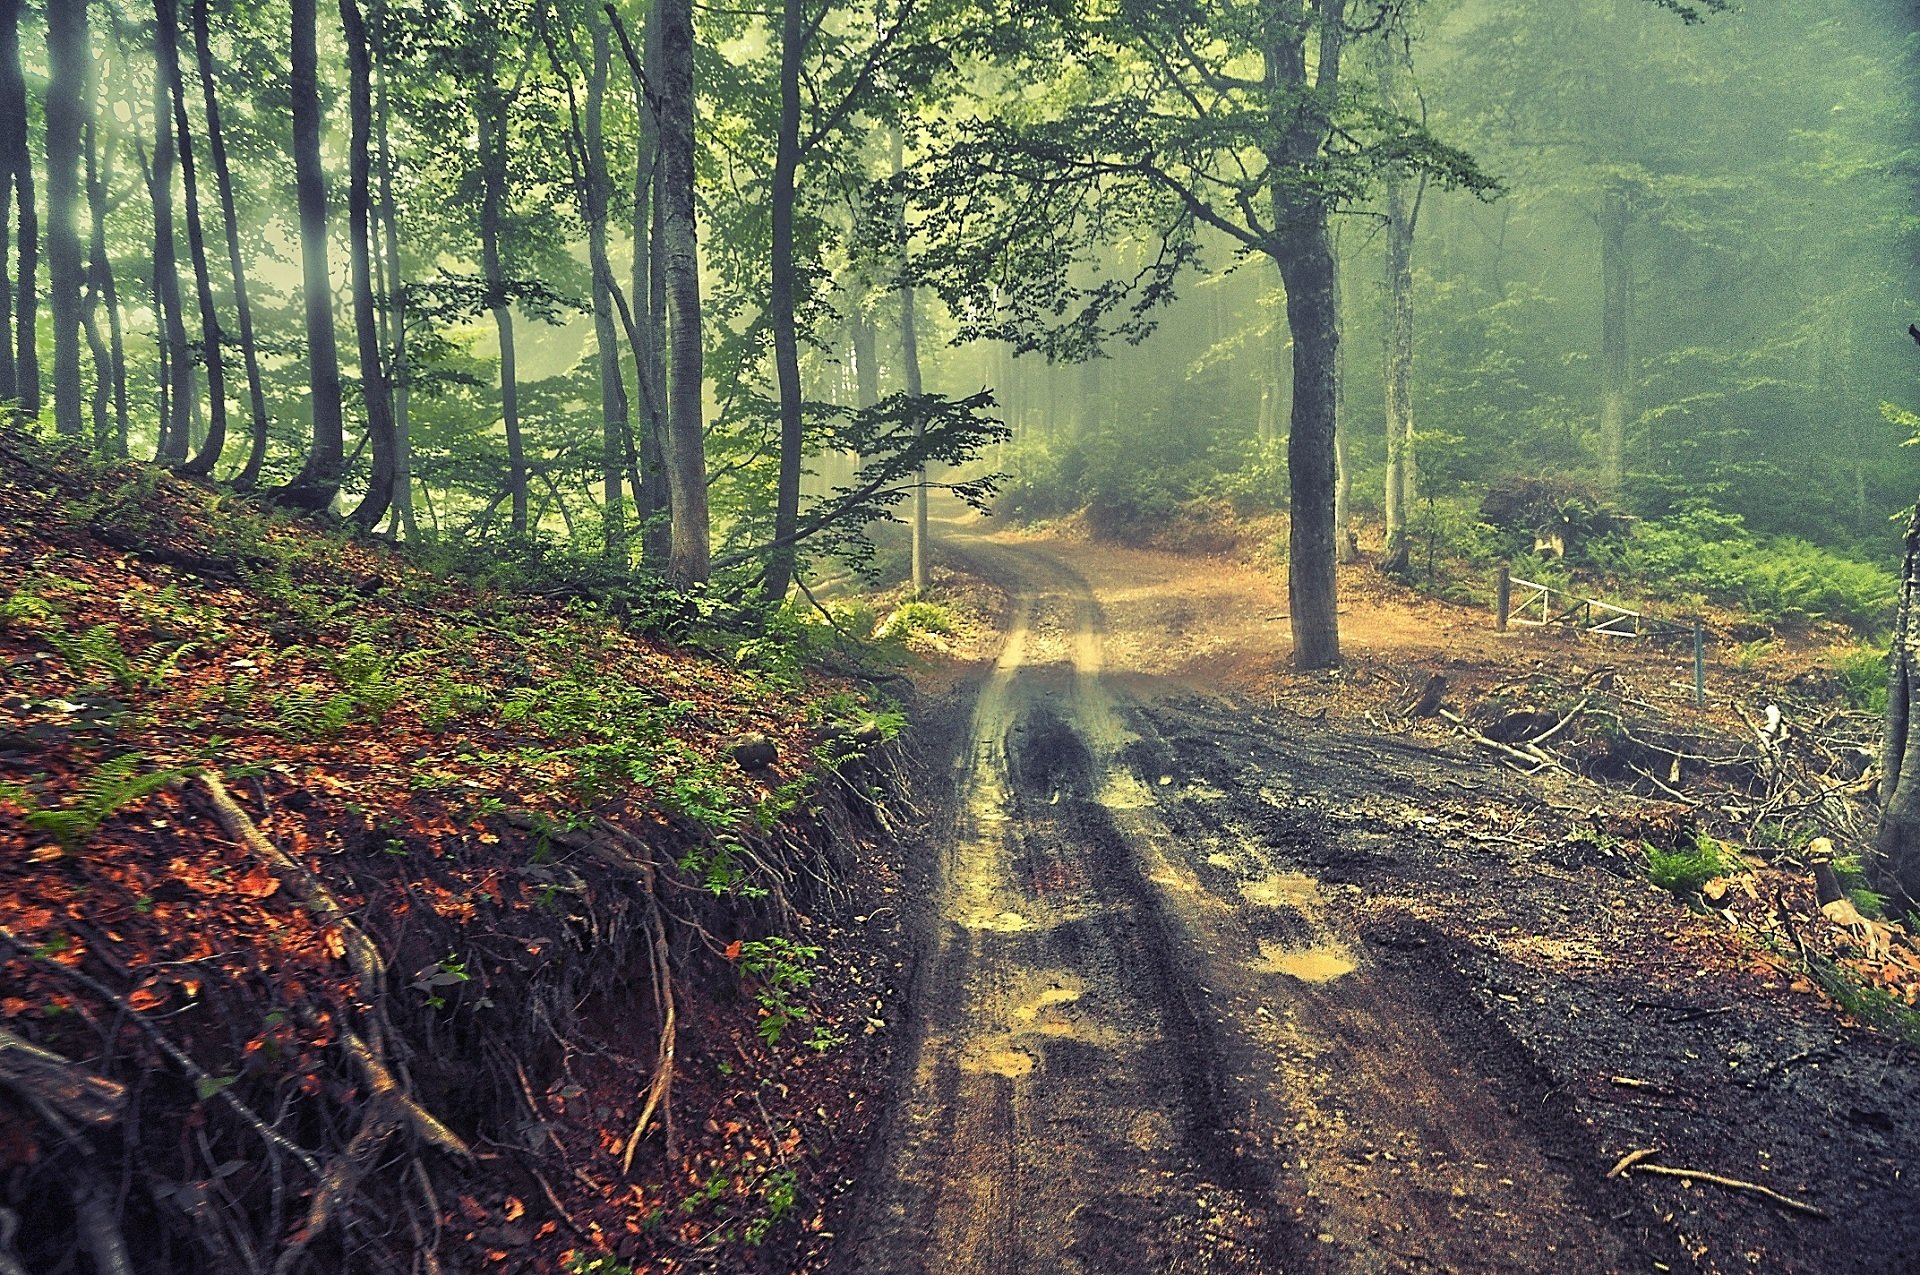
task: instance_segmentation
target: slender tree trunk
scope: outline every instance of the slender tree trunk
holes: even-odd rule
[[[339,0],[339,11],[345,38],[349,69],[350,137],[349,148],[348,241],[357,351],[366,424],[372,456],[371,473],[366,494],[351,516],[362,529],[373,530],[391,505],[396,469],[396,444],[391,404],[372,278],[372,218],[370,138],[372,130],[371,55],[365,23],[356,0]]]
[[[163,71],[172,45],[174,12],[171,0],[159,0],[156,4],[155,57],[160,70],[154,81],[155,146],[151,174],[154,236],[153,289],[164,351],[164,402],[156,460],[167,465],[183,465],[188,458],[191,442],[192,393],[192,366],[183,314],[174,223],[174,178],[177,152],[172,120],[173,82]]]
[[[327,189],[320,151],[321,111],[317,83],[317,0],[292,0],[290,87],[293,143],[303,271],[303,289],[312,412],[312,445],[304,467],[282,497],[295,506],[316,510],[326,508],[337,494],[345,468],[341,383],[332,303],[327,234]]]
[[[925,596],[930,588],[927,473],[924,462],[916,473],[911,528],[911,586],[916,597]],[[922,375],[918,352],[916,299],[914,286],[904,282],[899,290],[900,334],[904,387],[909,399],[918,400],[923,394]],[[904,166],[903,138],[897,129],[892,138],[892,169],[897,177]],[[909,252],[911,237],[903,216],[897,230],[903,265]],[[916,403],[914,433],[917,444],[924,436],[924,420]]]
[[[592,293],[602,411],[602,511],[605,546],[609,554],[625,554],[627,534],[624,510],[623,475],[631,434],[629,403],[621,370],[621,358],[611,294],[613,282],[608,246],[611,192],[603,123],[604,104],[611,57],[607,16],[599,9],[588,10],[592,39],[592,61],[587,90],[584,143],[586,216],[593,281]],[[638,296],[633,304],[645,304]]]
[[[1408,564],[1407,522],[1414,498],[1409,477],[1413,468],[1413,417],[1411,401],[1413,344],[1413,315],[1411,277],[1411,253],[1414,229],[1413,213],[1402,177],[1392,176],[1386,186],[1386,289],[1388,312],[1383,341],[1387,464],[1385,491],[1386,540],[1381,569],[1392,574],[1405,574]]]
[[[22,72],[18,36],[19,19],[25,8],[21,0],[0,0],[0,149],[5,150],[16,210],[16,267],[11,355],[12,375],[9,395],[21,416],[30,420],[37,416],[41,406],[37,338],[36,281],[39,245],[38,215],[29,146],[28,102]],[[0,223],[0,236],[7,228]]]
[[[1603,484],[1608,492],[1617,495],[1623,481],[1628,393],[1629,262],[1626,242],[1630,205],[1626,190],[1616,183],[1603,192],[1600,220],[1603,305],[1602,321],[1600,435]]]
[[[647,87],[660,81],[660,10],[657,2],[650,7],[643,38],[643,74],[632,76],[637,124],[633,187],[631,293],[635,322],[635,393],[630,403],[638,415],[637,460],[629,477],[633,485],[636,517],[641,524],[641,560],[663,568],[671,553],[670,494],[666,470],[665,275],[661,205],[658,197],[660,145],[659,119]],[[623,52],[632,52],[620,27]]]
[[[873,324],[864,307],[865,294],[864,287],[858,298],[851,304],[849,316],[849,336],[853,354],[855,380],[856,406],[863,409],[875,405],[880,398],[875,332]]]
[[[49,272],[49,307],[53,329],[54,355],[53,400],[56,434],[73,439],[85,436],[81,380],[81,297],[83,262],[79,226],[81,134],[90,64],[86,0],[65,0],[47,7],[46,30],[50,75],[45,94],[44,150],[47,182],[47,220],[45,229]]]
[[[707,581],[711,555],[702,412],[703,360],[694,184],[694,33],[691,0],[663,0],[659,7],[661,22],[661,185],[660,190],[669,333],[668,472],[671,492],[673,539],[667,575],[674,584],[684,586]]]
[[[488,304],[496,326],[500,365],[500,404],[508,451],[512,533],[519,537],[529,532],[529,478],[519,412],[514,322],[501,259],[501,243],[507,193],[507,94],[497,85],[490,59],[484,82],[475,96],[483,182],[481,221],[483,267],[488,291]]]
[[[90,115],[86,130],[87,168],[87,196],[91,217],[90,263],[91,289],[106,309],[108,328],[108,366],[99,371],[104,383],[110,384],[115,426],[110,442],[102,439],[98,447],[104,453],[126,456],[130,429],[124,334],[115,275],[106,244],[107,190],[112,171],[113,143],[110,138],[104,151],[99,147],[95,116]]]
[[[1920,505],[1916,505],[1908,526],[1890,663],[1888,708],[1885,721],[1879,793],[1880,817],[1875,843],[1892,876],[1909,901],[1920,902],[1920,731],[1913,730],[1912,713],[1916,676],[1920,674]]]
[[[17,152],[25,147],[26,118],[24,89],[19,70],[18,23],[24,0],[0,0],[0,424],[9,421],[16,409],[18,394],[14,316],[14,293],[10,264],[12,258]]]
[[[379,132],[379,219],[383,235],[386,348],[391,351],[389,382],[395,441],[392,492],[393,521],[389,533],[411,540],[418,538],[413,499],[413,466],[410,419],[410,367],[408,361],[407,322],[397,211],[394,195],[389,102],[384,57],[376,67],[377,121]],[[384,21],[385,0],[377,0],[376,14]]]
[[[167,26],[160,73],[168,77],[184,192],[188,239],[202,331],[203,360],[206,371],[207,428],[199,454],[183,468],[186,473],[210,475],[224,448],[227,431],[225,376],[220,329],[207,254],[187,105],[178,54],[178,17],[176,0],[161,0],[157,8],[164,9]]]
[[[794,207],[796,174],[799,160],[800,82],[805,39],[800,0],[783,0],[781,33],[780,112],[771,190],[772,249],[769,321],[772,330],[780,423],[780,441],[774,524],[774,543],[764,583],[765,597],[778,603],[790,589],[798,554],[793,541],[797,528],[803,458],[804,426],[795,311]]]
[[[237,212],[216,87],[217,77],[211,53],[209,0],[193,0],[192,17],[196,63],[200,78],[208,146],[220,204],[237,320],[239,343],[247,385],[250,414],[249,452],[235,484],[244,490],[257,485],[268,442],[268,420],[249,292],[242,259]]]

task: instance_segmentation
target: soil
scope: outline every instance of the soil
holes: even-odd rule
[[[1528,778],[1500,766],[1446,725],[1398,716],[1433,671],[1457,691],[1613,667],[1679,706],[1680,653],[1491,631],[1489,616],[1415,600],[1354,575],[1343,592],[1346,669],[1331,675],[1289,671],[1285,592],[1258,566],[1003,532],[959,520],[937,525],[944,564],[1000,592],[1002,642],[974,678],[939,692],[920,741],[931,771],[928,856],[908,868],[922,949],[897,1047],[896,1094],[833,1263],[842,1272],[1896,1271],[1920,1259],[1914,1171],[1920,1150],[1920,1051],[1848,1017],[1726,914],[1693,911],[1578,829],[1611,816],[1646,818],[1645,803],[1554,771]],[[1641,1162],[1768,1186],[1822,1216],[1698,1178],[1608,1172],[1623,1156],[1651,1149]],[[1714,667],[1714,685],[1736,688],[1741,669]]]

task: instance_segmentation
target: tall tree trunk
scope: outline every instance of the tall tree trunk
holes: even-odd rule
[[[327,234],[327,190],[320,150],[321,112],[317,83],[317,0],[292,0],[290,83],[293,143],[303,271],[303,288],[312,414],[312,445],[303,468],[282,497],[291,505],[316,510],[326,508],[337,494],[345,468],[341,383],[332,303]]]
[[[1603,303],[1601,345],[1600,440],[1603,482],[1608,493],[1619,495],[1624,473],[1625,435],[1628,410],[1628,343],[1630,271],[1626,240],[1631,205],[1625,188],[1611,183],[1601,197],[1600,228]]]
[[[483,183],[481,221],[482,252],[489,307],[495,323],[499,353],[500,403],[508,453],[512,533],[521,537],[529,531],[528,484],[529,476],[519,413],[515,336],[511,302],[506,292],[501,249],[507,193],[507,93],[499,87],[490,58],[484,81],[475,97]]]
[[[781,34],[780,111],[771,189],[772,247],[769,321],[772,332],[780,421],[780,439],[773,544],[764,584],[765,596],[774,603],[784,599],[790,588],[798,555],[793,541],[797,528],[803,458],[804,426],[795,311],[794,209],[796,173],[799,160],[800,83],[805,37],[800,0],[783,0]]]
[[[1879,801],[1881,814],[1875,843],[1892,876],[1909,900],[1920,904],[1920,730],[1913,729],[1912,710],[1920,668],[1920,507],[1918,503],[1908,525],[1890,663],[1888,705],[1883,736]]]
[[[1390,176],[1386,188],[1386,288],[1388,315],[1383,338],[1387,466],[1385,489],[1386,540],[1381,567],[1383,571],[1402,575],[1407,569],[1409,552],[1407,526],[1414,497],[1410,481],[1414,460],[1412,404],[1413,313],[1411,279],[1411,253],[1414,230],[1414,207],[1408,199],[1403,177]]]
[[[126,456],[129,426],[124,336],[116,281],[106,243],[107,187],[111,176],[113,147],[111,138],[104,152],[99,147],[96,117],[90,113],[85,132],[87,172],[86,190],[91,222],[89,273],[91,295],[106,308],[108,327],[107,362],[96,371],[101,386],[110,387],[115,422],[110,436],[97,439],[96,446],[103,454]]]
[[[21,416],[30,420],[38,415],[41,406],[37,338],[36,281],[39,245],[38,215],[29,146],[28,102],[22,72],[17,27],[24,8],[22,0],[0,0],[0,148],[5,150],[16,210],[16,267],[11,355],[12,375],[9,395]],[[7,227],[0,223],[0,235],[4,235]]]
[[[393,520],[390,533],[412,541],[419,535],[413,503],[413,467],[410,418],[410,366],[408,360],[407,322],[397,210],[393,189],[394,168],[384,54],[376,69],[377,122],[379,133],[379,219],[383,236],[386,348],[391,351],[389,379],[395,441],[392,492]],[[384,25],[384,0],[378,0],[375,12]]]
[[[1285,174],[1313,171],[1325,132],[1325,105],[1334,98],[1343,41],[1345,0],[1321,0],[1311,6],[1292,0],[1269,12],[1264,71],[1275,111],[1269,163],[1275,174],[1271,195],[1276,230],[1269,251],[1281,273],[1294,349],[1292,405],[1288,449],[1290,488],[1289,586],[1295,662],[1302,669],[1332,667],[1340,663],[1335,537],[1337,365],[1340,332],[1336,266],[1328,229],[1328,209],[1313,189],[1287,180]],[[1305,38],[1317,26],[1319,41],[1316,73],[1309,79]]]
[[[47,189],[46,241],[49,272],[49,305],[54,341],[53,405],[56,434],[75,439],[85,435],[81,382],[81,297],[83,262],[79,228],[81,134],[90,66],[86,0],[65,0],[47,7],[46,28],[50,74],[44,98],[45,119],[44,142]]]
[[[214,172],[225,235],[225,242],[234,297],[240,348],[247,385],[250,414],[249,452],[235,483],[244,490],[255,487],[264,461],[268,437],[268,420],[247,281],[242,260],[237,213],[216,88],[217,76],[211,55],[209,0],[193,0],[192,19],[196,63],[200,78],[209,154]]]
[[[914,491],[910,541],[911,586],[916,596],[924,596],[930,588],[927,473],[924,462],[917,471]],[[916,298],[912,283],[903,283],[899,289],[900,333],[904,387],[909,399],[918,400],[923,394],[922,375],[918,352]],[[904,169],[904,145],[901,133],[896,128],[892,138],[892,168],[897,178]],[[910,235],[903,209],[897,231],[903,268],[910,250]],[[916,444],[924,437],[924,419],[916,402],[914,431]]]
[[[659,97],[661,105],[661,207],[669,334],[668,454],[666,460],[671,494],[673,539],[667,574],[670,581],[681,586],[704,582],[709,577],[711,556],[703,425],[703,358],[694,185],[694,33],[691,0],[662,0]]]
[[[609,554],[625,554],[627,534],[624,509],[623,474],[630,441],[629,403],[623,379],[612,297],[613,278],[608,250],[609,216],[611,192],[603,123],[604,104],[611,57],[607,17],[602,10],[589,9],[593,56],[587,89],[584,144],[585,194],[590,261],[593,274],[592,293],[602,411],[601,473],[604,542]],[[637,295],[633,304],[645,304]]]
[[[643,38],[642,73],[632,76],[637,124],[632,206],[631,298],[635,317],[635,393],[629,407],[637,407],[638,459],[629,478],[633,484],[636,518],[641,524],[641,560],[663,569],[671,553],[670,494],[665,462],[667,421],[664,324],[666,312],[663,235],[660,199],[660,121],[648,87],[660,81],[660,8],[658,0],[649,9]],[[624,53],[634,56],[623,26],[618,29]]]
[[[872,321],[864,307],[866,294],[864,287],[849,309],[849,336],[853,354],[855,380],[856,406],[863,409],[875,405],[879,399],[879,382],[876,347],[876,335]]]
[[[396,440],[372,277],[371,165],[370,138],[372,130],[371,55],[365,23],[356,0],[338,0],[348,58],[350,130],[348,215],[350,272],[362,397],[372,457],[371,474],[366,494],[351,515],[354,522],[367,531],[376,527],[391,505],[396,467]]]
[[[163,348],[163,409],[156,459],[163,464],[182,465],[187,460],[191,442],[192,366],[183,314],[174,223],[174,179],[177,151],[173,126],[172,83],[163,70],[154,77],[155,146],[150,178],[154,230],[153,289]],[[171,0],[158,0],[156,7],[155,53],[157,65],[164,68],[173,37]]]
[[[0,0],[0,424],[10,420],[17,402],[18,385],[14,323],[14,293],[10,267],[13,250],[13,216],[17,151],[25,146],[26,115],[23,84],[19,72],[18,23],[24,0]]]
[[[210,475],[224,448],[227,431],[224,365],[220,329],[206,248],[188,113],[178,54],[178,17],[176,0],[161,0],[157,8],[165,10],[164,59],[159,71],[168,78],[184,189],[188,238],[202,330],[203,359],[206,372],[207,429],[202,447],[191,463],[183,467],[186,473]]]

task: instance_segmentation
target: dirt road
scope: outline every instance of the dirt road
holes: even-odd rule
[[[1268,587],[1232,569],[949,529],[948,551],[1009,597],[1003,645],[990,673],[954,707],[952,820],[941,822],[899,1092],[837,1265],[847,1272],[1594,1272],[1672,1270],[1898,1271],[1920,1237],[1903,1174],[1920,1150],[1920,1057],[1877,1033],[1840,1034],[1824,1006],[1703,961],[1722,937],[1629,874],[1567,858],[1565,795],[1499,773],[1474,756],[1216,694],[1225,647],[1284,648]],[[1627,1150],[1652,1146],[1818,1198],[1851,1226],[1806,1221],[1752,1197],[1657,1178],[1608,1178],[1607,1167]]]

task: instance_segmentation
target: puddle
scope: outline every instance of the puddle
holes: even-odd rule
[[[968,909],[957,918],[958,923],[965,929],[1002,933],[1016,933],[1034,928],[1034,923],[1024,915],[1013,911],[990,913],[983,909]]]
[[[1313,878],[1301,873],[1280,873],[1240,883],[1239,890],[1248,903],[1272,907],[1290,907],[1304,911],[1321,902],[1318,884]]]
[[[1330,942],[1318,944],[1304,948],[1291,948],[1262,941],[1260,945],[1260,959],[1251,963],[1254,968],[1264,972],[1281,974],[1307,983],[1328,983],[1352,972],[1358,967],[1355,958],[1344,946]]]
[[[960,1071],[977,1074],[992,1074],[1012,1079],[1026,1076],[1034,1070],[1035,1061],[1032,1055],[1020,1049],[1004,1048],[969,1050],[958,1061]]]

